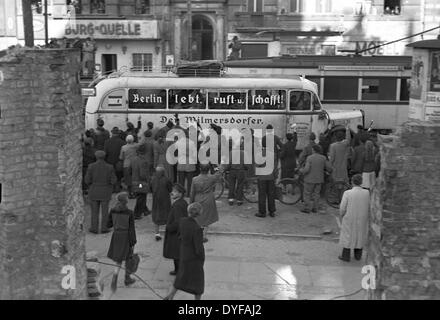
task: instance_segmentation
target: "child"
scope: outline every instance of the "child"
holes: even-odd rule
[[[166,228],[163,251],[163,255],[165,258],[174,259],[174,271],[170,271],[170,275],[176,275],[178,271],[179,265],[180,246],[179,231],[179,227],[180,219],[187,216],[187,211],[188,203],[184,200],[185,190],[183,186],[179,184],[175,184],[171,193],[171,197],[174,202],[171,207]]]
[[[153,178],[151,183],[152,187],[153,197],[152,220],[155,225],[155,237],[156,241],[160,241],[162,239],[160,235],[159,230],[161,225],[166,225],[171,207],[171,203],[170,194],[172,190],[172,184],[170,180],[165,176],[165,168],[159,165],[156,169],[156,173]]]

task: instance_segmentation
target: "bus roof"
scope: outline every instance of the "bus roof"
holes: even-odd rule
[[[117,78],[111,78],[105,79],[96,85],[97,94],[100,95],[113,89],[120,88],[152,88],[163,89],[208,88],[231,89],[248,89],[257,88],[284,89],[295,88],[316,91],[314,83],[298,76],[292,76],[288,78],[255,78],[243,77],[195,78],[187,77],[183,78],[173,77],[135,77],[124,76]]]

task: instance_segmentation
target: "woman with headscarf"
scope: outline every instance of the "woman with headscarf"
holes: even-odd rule
[[[167,178],[165,174],[165,169],[161,166],[156,167],[156,172],[151,181],[151,185],[153,194],[152,220],[155,225],[155,237],[156,241],[160,241],[162,239],[159,232],[161,225],[166,225],[168,220],[168,215],[170,211],[171,207],[171,201],[170,194],[172,190],[172,185],[171,181]]]
[[[181,241],[180,248],[179,268],[177,273],[176,278],[170,293],[163,299],[168,300],[172,300],[178,290],[181,290],[194,295],[196,300],[200,300],[201,296],[204,292],[204,267],[205,253],[203,243],[203,232],[196,219],[201,215],[203,209],[201,204],[196,202],[188,205],[188,217],[183,218],[180,220],[179,231]]]
[[[136,157],[137,144],[134,143],[134,136],[128,135],[125,140],[126,140],[127,144],[121,147],[120,158],[123,162],[124,183],[126,184],[127,190],[129,193],[129,198],[134,198],[134,195],[132,191],[132,181],[131,164],[132,160]]]
[[[184,198],[185,192],[185,188],[179,184],[175,184],[172,191],[171,195],[171,199],[174,201],[171,207],[166,227],[163,251],[163,257],[174,260],[174,271],[170,271],[170,275],[176,275],[178,271],[179,267],[180,244],[179,233],[179,224],[181,218],[187,217],[187,210],[188,204]]]
[[[116,262],[117,266],[114,271],[111,286],[112,291],[116,291],[119,271],[123,261],[127,261],[133,254],[134,247],[137,241],[135,228],[133,211],[129,210],[127,206],[128,201],[128,197],[127,193],[123,192],[116,195],[117,204],[111,209],[107,225],[108,229],[113,227],[113,232],[107,256],[109,258]],[[134,283],[135,281],[126,270],[124,283],[127,286]]]
[[[200,164],[200,174],[193,178],[190,194],[190,203],[197,202],[201,204],[203,208],[201,215],[196,220],[203,229],[203,242],[208,242],[207,235],[208,226],[218,221],[219,219],[214,193],[215,186],[222,178],[223,167],[214,175],[209,174],[210,168],[211,168],[209,164]]]

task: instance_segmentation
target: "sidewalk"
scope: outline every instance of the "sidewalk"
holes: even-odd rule
[[[277,203],[278,216],[274,218],[268,217],[263,219],[255,217],[256,205],[246,203],[240,207],[230,207],[224,199],[218,205],[221,220],[210,228],[209,242],[205,244],[206,257],[205,264],[205,292],[202,298],[215,300],[306,299],[328,299],[352,293],[360,289],[362,262],[344,263],[337,259],[340,250],[335,240],[335,232],[329,236],[322,235],[322,230],[330,228],[337,232],[336,221],[329,208],[328,213],[311,215],[300,213],[298,206],[283,206]],[[163,240],[156,243],[154,239],[151,216],[136,222],[138,243],[134,251],[141,255],[141,262],[137,274],[161,297],[166,295],[174,279],[169,273],[173,268],[172,261],[162,257]],[[123,285],[123,272],[121,272],[116,293],[111,295],[109,289],[113,267],[101,265],[105,286],[104,299],[121,300],[130,299],[160,299],[157,295],[138,279],[135,284],[128,288]],[[97,235],[87,233],[86,240],[87,251],[96,251],[101,262],[112,263],[106,256],[111,234]],[[193,299],[193,296],[179,291],[175,299]],[[345,299],[363,299],[364,290],[357,294]],[[130,201],[129,207],[133,208],[134,202]]]

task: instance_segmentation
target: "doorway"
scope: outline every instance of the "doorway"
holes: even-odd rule
[[[193,41],[192,48],[192,56],[193,60],[211,60],[214,58],[213,51],[213,26],[206,17],[200,16],[195,16],[192,22],[192,37]]]
[[[117,70],[117,55],[115,54],[102,54],[102,62],[101,60],[102,68],[102,74],[108,74],[112,72]]]

